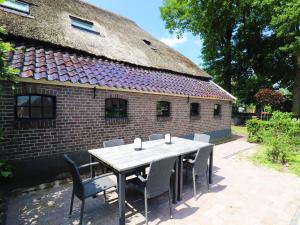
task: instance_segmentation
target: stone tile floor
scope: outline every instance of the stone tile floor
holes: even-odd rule
[[[192,181],[189,175],[184,181],[184,187],[183,200],[175,205],[173,209],[174,219],[169,219],[167,196],[162,196],[149,202],[149,214],[150,224],[205,225],[300,225],[300,178],[290,174],[278,172],[267,168],[255,166],[247,159],[247,155],[254,151],[257,145],[248,143],[242,139],[215,146],[214,159],[214,170],[213,185],[208,193],[204,178],[198,180],[198,194],[196,200],[192,195]],[[70,180],[63,182],[56,182],[54,186],[43,190],[20,194],[10,197],[7,215],[7,225],[27,225],[31,224],[56,225],[78,224],[80,202],[75,199],[74,212],[70,219],[67,215],[70,202],[71,188]],[[117,194],[113,191],[108,194],[109,200],[106,204],[101,195],[94,199],[87,199],[84,217],[84,224],[99,225],[97,224],[113,225],[118,223]],[[126,217],[127,224],[144,224],[144,209],[143,196],[130,189],[126,193],[127,206]]]

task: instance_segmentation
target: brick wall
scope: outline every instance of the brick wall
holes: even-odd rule
[[[0,95],[0,126],[4,131],[4,141],[1,145],[0,149],[1,159],[5,159],[18,161],[20,160],[39,159],[53,156],[57,156],[64,152],[85,151],[89,149],[102,147],[102,142],[109,139],[118,138],[124,138],[126,143],[132,142],[135,137],[141,135],[144,140],[148,139],[148,135],[154,132],[165,133],[169,132],[174,136],[181,136],[197,132],[206,132],[230,129],[231,117],[231,103],[224,101],[197,99],[190,98],[189,102],[196,102],[200,103],[200,118],[196,120],[190,120],[190,108],[187,98],[120,92],[116,92],[97,90],[95,99],[93,89],[34,84],[20,83],[16,89],[15,94],[44,94],[56,96],[57,107],[56,110],[57,118],[54,120],[27,122],[19,122],[14,119],[14,110],[15,98],[10,88],[6,87],[3,95]],[[107,122],[104,117],[104,113],[105,97],[118,96],[128,100],[128,112],[129,120],[121,124],[114,124],[113,121]],[[156,102],[162,100],[171,101],[171,119],[164,121],[158,121],[156,117]],[[214,118],[213,113],[213,107],[216,103],[221,104],[222,110],[222,116],[219,118]]]

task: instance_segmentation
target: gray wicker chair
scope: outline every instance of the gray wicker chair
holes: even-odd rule
[[[171,197],[170,184],[171,176],[173,172],[174,165],[177,157],[171,157],[167,158],[157,161],[151,163],[149,172],[146,178],[145,178],[137,174],[137,178],[130,181],[135,187],[138,191],[144,194],[145,208],[145,214],[146,224],[148,224],[148,199],[153,198],[168,192],[169,202],[170,218],[172,218]]]
[[[163,134],[160,134],[154,133],[150,135],[149,136],[149,141],[157,140],[165,138],[163,136]]]
[[[199,133],[195,133],[194,136],[194,141],[199,141],[203,142],[210,143],[210,135]]]
[[[83,168],[90,167],[98,164],[97,162],[93,163],[86,164],[78,167],[73,160],[72,160],[65,154],[64,153],[64,158],[68,166],[72,176],[73,182],[73,187],[69,214],[71,217],[73,207],[74,195],[82,201],[80,215],[80,225],[82,224],[83,215],[85,202],[85,199],[91,197],[95,196],[97,193],[104,192],[104,198],[106,202],[106,195],[105,191],[110,188],[115,187],[116,187],[116,183],[109,177],[113,173],[103,174],[100,176],[88,179],[83,181],[80,176],[79,170]]]
[[[104,141],[103,144],[104,148],[117,146],[124,145],[124,140],[122,139],[111,139],[113,140]]]
[[[193,140],[196,141],[204,142],[209,143],[210,141],[210,135],[199,133],[195,133],[194,136]],[[190,154],[186,156],[185,155],[185,159],[195,159],[196,155],[196,153],[191,153],[193,154]]]
[[[208,160],[211,153],[214,145],[208,145],[210,146],[203,147],[200,149],[198,151],[194,160],[193,159],[189,159],[186,161],[186,165],[192,169],[193,185],[194,193],[195,198],[196,196],[196,175],[197,177],[205,174],[208,188],[209,191],[208,169]]]

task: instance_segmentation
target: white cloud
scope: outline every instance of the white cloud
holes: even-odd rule
[[[177,35],[172,35],[172,36],[164,38],[162,38],[159,40],[166,44],[172,47],[174,47],[180,44],[182,44],[186,42],[187,41],[187,37],[186,35],[182,35],[184,36],[178,39],[176,36]]]

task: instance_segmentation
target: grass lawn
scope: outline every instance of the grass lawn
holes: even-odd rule
[[[233,133],[239,135],[247,136],[248,134],[246,126],[238,126],[232,125],[231,128]]]
[[[279,164],[281,163],[274,162],[268,159],[266,152],[266,149],[267,147],[263,145],[260,145],[256,153],[250,157],[253,162],[257,165],[261,165],[278,170],[279,171],[290,172],[295,174],[298,176],[300,176],[300,154],[298,153],[290,153],[288,157],[288,163],[285,165]]]

